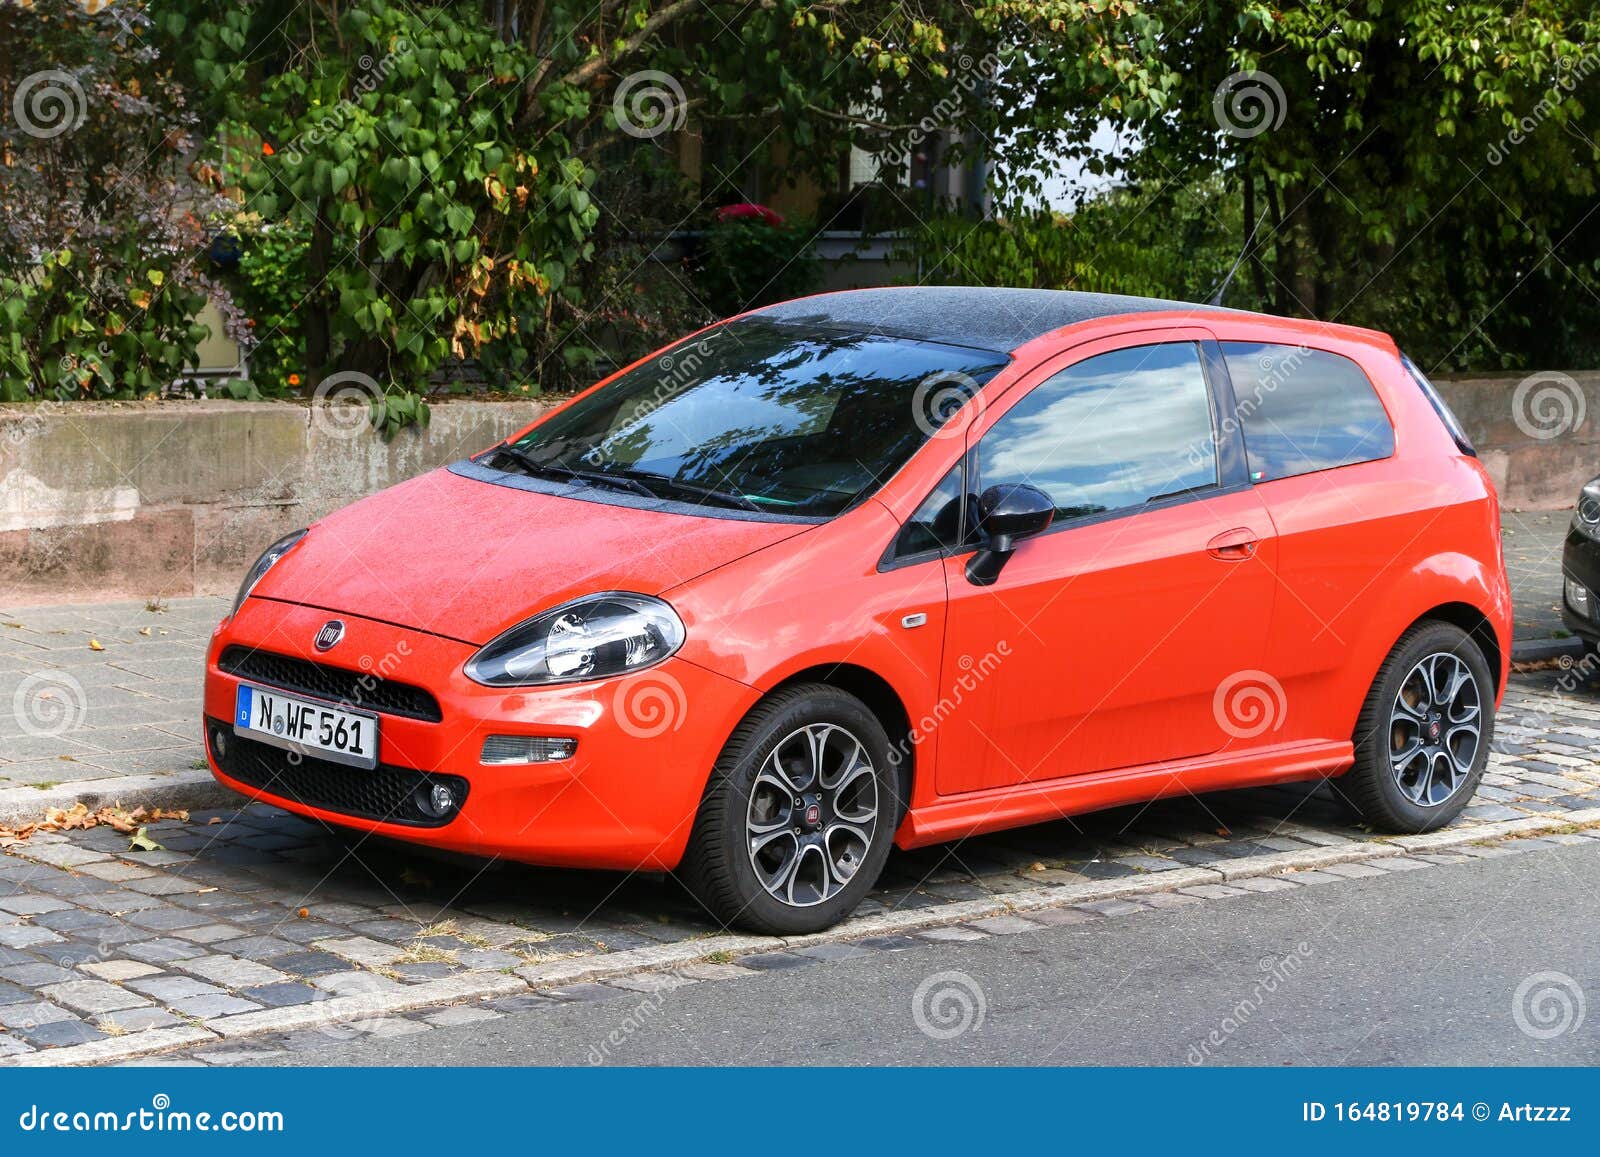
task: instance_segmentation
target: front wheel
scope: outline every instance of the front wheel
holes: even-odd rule
[[[1379,672],[1360,714],[1355,735],[1356,763],[1339,788],[1364,819],[1377,828],[1400,833],[1420,833],[1441,827],[1453,820],[1470,801],[1486,766],[1494,728],[1494,680],[1481,651],[1467,633],[1450,624],[1432,621],[1411,629],[1401,638]]]
[[[770,934],[800,934],[824,930],[846,917],[871,889],[888,855],[901,810],[895,765],[887,736],[877,718],[856,698],[834,687],[816,683],[780,691],[759,705],[734,732],[716,765],[696,820],[680,875],[693,894],[724,924]]]

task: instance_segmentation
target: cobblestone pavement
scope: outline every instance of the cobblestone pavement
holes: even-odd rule
[[[634,991],[749,967],[777,967],[904,940],[904,936],[869,937],[875,917],[924,909],[960,913],[962,903],[1094,883],[1166,878],[1191,899],[1237,893],[1221,884],[1229,861],[1359,848],[1388,856],[1345,817],[1327,788],[1300,785],[1165,801],[893,856],[877,891],[854,922],[856,945],[849,924],[830,943],[784,944],[732,964],[717,947],[727,942],[673,883],[663,879],[430,860],[409,849],[338,834],[269,807],[252,805],[149,826],[162,851],[129,851],[129,840],[107,828],[38,835],[0,859],[0,1063],[65,1046],[189,1025],[222,1035],[191,1046],[189,1058],[218,1063],[255,1057],[264,1048],[311,1047],[333,1035],[405,1033],[496,1011],[479,1005],[425,1010],[414,1015],[344,1015],[311,1031],[229,1040],[265,1026],[261,1015],[361,995],[376,1007],[413,989],[422,1004],[456,980],[504,980],[512,1001],[601,998],[628,989],[628,983],[559,983],[595,959],[704,940],[706,955],[684,975],[633,981]],[[1556,669],[1516,678],[1503,711],[1489,773],[1461,825],[1484,827],[1499,821],[1581,812],[1592,824],[1600,798],[1600,680],[1583,669]],[[1377,868],[1347,864],[1239,884],[1264,890]],[[1158,898],[1083,904],[1073,919],[1113,915]],[[1017,916],[976,921],[978,932],[1004,930]],[[765,944],[746,937],[737,945],[746,952]],[[369,1006],[345,1001],[329,1010]],[[964,935],[935,928],[924,935]]]
[[[40,788],[123,775],[172,775],[205,767],[198,729],[204,649],[213,627],[227,611],[228,599],[212,597],[177,600],[152,609],[139,602],[0,611],[0,789],[30,786]],[[1559,512],[1505,513],[1506,561],[1515,591],[1518,639],[1543,639],[1562,634],[1559,612],[1561,550],[1571,513]]]

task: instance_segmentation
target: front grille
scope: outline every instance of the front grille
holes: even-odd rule
[[[227,674],[283,689],[371,710],[431,722],[439,722],[442,716],[439,704],[432,694],[422,688],[382,678],[367,672],[355,671],[236,645],[224,649],[218,661],[219,668]]]
[[[388,765],[367,769],[355,768],[308,756],[296,756],[288,751],[234,733],[230,724],[214,718],[207,718],[207,736],[211,755],[225,774],[248,785],[290,801],[348,815],[407,826],[438,827],[451,821],[467,798],[469,782],[460,776],[430,773]],[[444,816],[434,815],[422,803],[435,783],[449,787],[454,797],[454,809]]]

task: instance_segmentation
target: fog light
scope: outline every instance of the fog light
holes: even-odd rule
[[[456,809],[458,805],[454,794],[450,787],[441,783],[436,783],[427,788],[418,791],[419,805],[425,813],[435,818],[441,818],[451,815]]]
[[[227,734],[222,728],[214,728],[212,734],[213,755],[218,762],[224,761],[227,756]]]
[[[1591,617],[1591,608],[1592,604],[1590,591],[1583,585],[1567,577],[1565,581],[1565,596],[1567,605],[1576,613],[1585,618]]]
[[[484,740],[480,762],[485,765],[506,765],[540,763],[569,759],[576,753],[577,739],[567,738],[524,736],[490,736]]]

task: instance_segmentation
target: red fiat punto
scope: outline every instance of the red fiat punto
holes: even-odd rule
[[[1449,822],[1470,798],[1487,762],[1493,717],[1508,671],[1511,616],[1494,489],[1465,435],[1429,382],[1379,332],[1145,299],[1033,290],[909,288],[836,293],[780,304],[721,323],[626,368],[499,445],[356,503],[273,545],[252,568],[209,650],[204,725],[213,770],[225,785],[321,821],[449,850],[546,864],[677,871],[720,921],[780,934],[822,929],[847,915],[872,885],[890,851],[1172,794],[1330,777],[1373,826],[1416,833]]]

